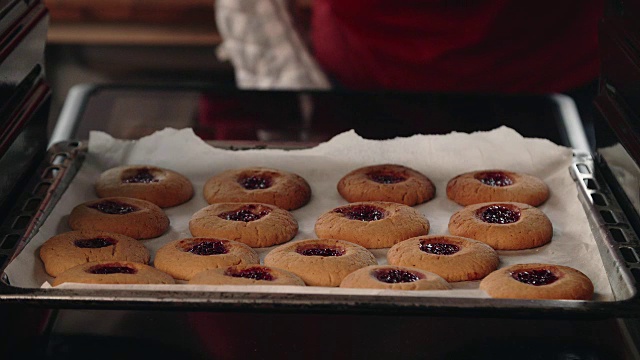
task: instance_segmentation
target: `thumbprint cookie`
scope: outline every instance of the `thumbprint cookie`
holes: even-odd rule
[[[182,175],[174,171],[158,167],[143,165],[129,165],[112,168],[102,173],[95,184],[95,190],[97,195],[102,198],[109,197],[125,197],[141,199],[151,202],[163,208],[175,206],[186,202],[192,198],[194,192],[193,187],[189,179]]]
[[[40,257],[44,263],[46,272],[51,276],[55,277],[72,267],[89,262],[121,260],[147,264],[150,258],[149,250],[139,241],[130,237],[121,234],[91,230],[65,232],[50,238],[40,247]]]
[[[225,268],[232,265],[255,264],[259,264],[259,257],[257,253],[248,246],[240,242],[223,239],[213,238],[197,237],[195,238],[189,238],[173,241],[161,247],[156,253],[154,260],[154,266],[159,269],[169,274],[176,279],[185,280],[189,280],[198,273],[207,270],[217,268]]]
[[[204,197],[209,204],[231,202],[253,202],[271,204],[286,210],[294,210],[307,204],[311,196],[311,188],[305,179],[296,174],[279,170],[259,167],[229,170],[214,176],[207,181],[204,186]]]
[[[461,205],[465,206],[478,203],[491,202],[516,202],[525,203],[533,206],[537,206],[545,202],[549,196],[549,187],[540,179],[531,175],[503,170],[481,170],[462,174],[455,177],[448,182],[446,192],[449,199]]]
[[[289,241],[298,233],[298,223],[290,212],[269,204],[249,203],[219,203],[210,205],[200,210],[193,215],[189,223],[189,227],[192,235],[200,237],[218,237],[238,241],[253,247],[267,247]]]
[[[57,286],[65,282],[95,284],[175,284],[174,278],[148,265],[127,261],[103,261],[101,262],[92,262],[79,265],[67,270],[54,279],[52,285]]]
[[[586,275],[579,271],[570,267],[550,264],[518,264],[494,271],[480,282],[480,289],[485,291],[490,296],[494,298],[533,299],[555,299],[578,300],[588,300],[592,298],[594,291],[593,283]]]
[[[401,241],[417,236],[429,234],[429,222],[423,215],[413,208],[403,204],[388,202],[374,201],[353,203],[335,208],[321,215],[315,225],[316,235],[320,238],[340,239],[352,242],[367,248],[388,248]]]
[[[398,266],[413,267],[437,274],[449,282],[479,280],[498,268],[499,262],[499,257],[495,250],[486,244],[478,241],[462,237],[446,235],[432,235],[412,238],[401,242],[393,246],[387,253],[387,259],[389,264]]]
[[[346,276],[341,282],[340,287],[345,288],[366,288],[396,290],[446,290],[451,288],[449,284],[441,277],[436,274],[416,268],[388,265],[374,265],[359,269]]]
[[[190,280],[188,284],[221,285],[288,285],[305,286],[304,281],[296,275],[288,271],[268,266],[251,264],[246,264],[208,270],[199,273]]]
[[[263,261],[265,265],[287,270],[299,276],[307,285],[316,286],[337,287],[346,275],[360,268],[377,264],[374,255],[362,246],[342,240],[328,239],[309,239],[281,245],[268,253]]]
[[[448,225],[449,232],[453,235],[474,239],[485,243],[497,250],[518,250],[534,248],[547,244],[551,241],[553,234],[552,224],[548,217],[539,209],[524,203],[506,202],[498,202],[494,203],[484,203],[469,205],[452,215]]]
[[[384,201],[400,203],[411,206],[423,203],[432,199],[435,194],[435,187],[429,178],[415,170],[404,166],[392,164],[384,164],[364,167],[354,170],[343,177],[338,183],[337,187],[338,191],[343,198],[350,202],[375,201]]]
[[[137,239],[155,238],[165,233],[169,228],[169,219],[160,207],[148,201],[138,199],[122,197],[111,197],[86,202],[75,207],[69,215],[68,223],[72,230],[93,230],[113,232],[121,234]]]

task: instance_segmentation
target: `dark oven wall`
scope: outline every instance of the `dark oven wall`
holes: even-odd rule
[[[10,4],[1,1],[0,22],[0,63],[0,216],[5,217],[6,208],[11,201],[12,196],[20,192],[21,181],[41,159],[46,149],[47,139],[46,130],[50,92],[44,77],[44,51],[46,39],[48,16],[46,8],[38,1],[17,1]]]

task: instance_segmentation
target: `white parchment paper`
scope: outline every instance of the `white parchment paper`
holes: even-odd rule
[[[314,223],[322,213],[347,202],[337,193],[336,185],[340,178],[353,169],[368,165],[392,163],[408,166],[427,175],[436,187],[436,197],[427,203],[415,207],[431,222],[430,234],[448,234],[447,226],[450,216],[462,207],[447,199],[445,190],[448,180],[461,173],[475,170],[497,168],[528,173],[542,178],[552,190],[549,200],[539,208],[551,218],[554,229],[553,242],[539,248],[520,251],[500,251],[500,267],[521,263],[541,262],[571,266],[585,273],[595,284],[594,300],[614,300],[598,249],[578,197],[578,190],[568,170],[572,160],[572,150],[543,139],[524,138],[512,129],[502,127],[488,132],[423,135],[379,141],[363,139],[351,130],[313,148],[298,150],[283,150],[269,149],[236,151],[214,148],[197,137],[191,129],[166,129],[135,141],[115,139],[105,133],[91,132],[88,153],[83,166],[49,217],[31,241],[6,270],[12,285],[22,287],[39,287],[50,280],[38,255],[40,245],[50,237],[69,230],[66,219],[74,206],[96,198],[93,185],[100,173],[112,167],[127,164],[148,164],[172,169],[185,175],[194,183],[195,195],[188,203],[165,210],[171,221],[170,230],[161,237],[142,241],[150,250],[153,256],[160,247],[173,240],[189,237],[188,221],[195,212],[208,205],[203,197],[202,188],[207,179],[225,170],[253,166],[271,167],[297,173],[309,182],[313,192],[310,204],[292,212],[299,223],[300,231],[292,241],[315,238]],[[137,287],[146,289],[281,292],[302,293],[383,294],[389,291],[324,288],[319,287],[237,286],[200,286],[180,284],[156,286],[110,285],[104,288],[126,288]],[[464,297],[488,297],[478,287],[479,281],[452,283],[453,289],[445,291],[393,291],[394,295]],[[386,249],[373,250],[380,264],[386,263]],[[272,248],[257,249],[262,259]],[[67,287],[97,287],[76,284]]]

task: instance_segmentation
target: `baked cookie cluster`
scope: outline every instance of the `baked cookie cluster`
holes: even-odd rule
[[[435,184],[423,172],[398,164],[382,164],[358,168],[344,175],[337,183],[336,191],[347,203],[319,214],[314,226],[316,238],[294,240],[300,228],[293,212],[308,204],[312,196],[311,188],[305,179],[294,173],[261,167],[228,170],[211,177],[203,186],[203,197],[209,205],[192,214],[188,225],[192,237],[167,242],[154,255],[153,266],[149,266],[150,254],[140,240],[158,237],[168,230],[170,223],[163,209],[185,203],[193,197],[193,187],[187,177],[170,170],[146,165],[122,166],[105,171],[96,182],[97,199],[75,206],[67,221],[73,231],[52,237],[39,250],[47,272],[55,277],[54,286],[66,281],[97,283],[173,283],[177,281],[195,285],[281,285],[384,289],[389,290],[447,290],[454,282],[479,281],[481,289],[490,296],[500,298],[591,299],[594,284],[576,269],[554,264],[521,264],[500,268],[500,256],[509,256],[509,251],[537,248],[549,243],[554,235],[551,221],[538,207],[550,197],[549,189],[543,181],[531,175],[499,169],[481,170],[458,175],[447,182],[446,198],[464,207],[450,216],[447,234],[429,234],[430,222],[416,206],[432,200],[436,194]],[[378,263],[372,249],[386,249],[386,263]],[[261,261],[257,250],[275,246]]]
[[[186,177],[174,171],[147,165],[133,165],[113,168],[102,173],[94,185],[98,198],[76,206],[69,215],[68,226],[75,231],[52,237],[41,248],[40,254],[48,273],[56,278],[55,285],[68,281],[106,283],[165,283],[167,279],[189,281],[198,273],[222,269],[221,273],[214,275],[210,272],[199,277],[194,283],[212,282],[212,276],[223,282],[249,281],[276,284],[305,284],[298,277],[283,270],[261,266],[258,254],[251,247],[267,247],[290,241],[298,232],[298,223],[289,211],[305,205],[310,200],[311,190],[307,182],[298,175],[273,169],[253,168],[227,171],[213,177],[204,186],[204,197],[211,205],[193,215],[189,225],[193,237],[173,241],[162,246],[155,254],[154,267],[146,267],[150,258],[149,252],[139,240],[155,238],[167,232],[171,223],[162,208],[177,206],[191,200],[194,187]],[[150,276],[159,273],[164,276]]]
[[[166,233],[170,225],[170,221],[163,208],[177,206],[190,200],[193,195],[193,187],[190,181],[183,175],[171,170],[149,165],[130,165],[112,168],[102,173],[95,183],[95,192],[98,198],[78,205],[73,208],[68,218],[68,225],[73,231],[57,235],[47,240],[40,249],[40,256],[49,275],[55,277],[54,286],[67,282],[127,284],[157,284],[174,283],[174,279],[166,273],[148,265],[150,258],[149,250],[138,240],[156,238]]]
[[[450,180],[447,185],[447,198],[465,207],[451,216],[447,229],[452,235],[474,239],[488,245],[495,250],[523,250],[536,248],[549,243],[553,236],[553,226],[546,214],[536,207],[543,204],[550,196],[549,188],[542,180],[532,175],[499,169],[491,169],[470,172],[459,175]],[[594,289],[591,280],[581,272],[570,267],[553,264],[517,264],[492,271],[484,276],[479,287],[493,298],[554,299],[587,300],[593,296]]]
[[[129,236],[138,239],[146,239],[158,237],[166,232],[169,228],[169,219],[162,209],[183,204],[193,197],[193,187],[190,181],[184,176],[174,171],[158,167],[146,165],[130,165],[112,168],[102,173],[95,183],[95,192],[99,199],[86,202],[75,207],[69,216],[68,223],[72,230],[95,230],[112,232]]]

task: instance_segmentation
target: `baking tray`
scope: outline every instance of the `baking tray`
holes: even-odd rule
[[[528,300],[444,297],[412,297],[388,295],[348,295],[193,291],[29,288],[13,287],[4,272],[0,283],[0,303],[8,304],[13,303],[28,304],[52,308],[139,309],[241,311],[309,312],[415,314],[496,317],[534,317],[547,316],[555,318],[566,317],[592,318],[611,317],[634,317],[640,315],[636,278],[640,278],[640,241],[607,184],[596,173],[591,154],[574,152],[573,163],[568,170],[579,189],[579,198],[588,219],[611,285],[615,301]],[[31,190],[21,194],[12,210],[0,227],[0,265],[2,270],[16,257],[37,231],[71,182],[83,163],[88,145],[81,141],[66,141],[54,144],[25,188]],[[245,148],[241,143],[215,143],[219,147],[223,146],[237,150]]]

